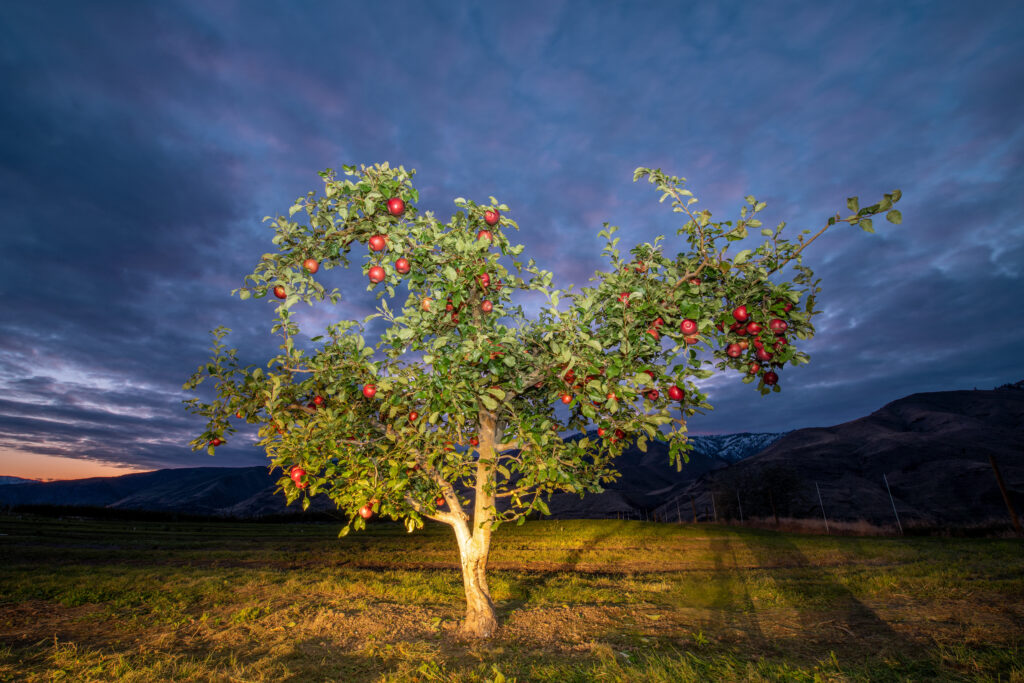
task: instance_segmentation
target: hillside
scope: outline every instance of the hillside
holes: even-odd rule
[[[298,513],[298,506],[286,507],[283,495],[275,494],[277,475],[270,475],[264,466],[243,468],[202,467],[165,470],[120,476],[67,481],[25,484],[0,488],[0,505],[54,505],[96,507],[246,518]],[[606,493],[583,498],[568,494],[555,496],[549,505],[554,515],[564,518],[638,516],[639,510],[651,508],[663,501],[662,492],[693,481],[695,477],[756,452],[780,436],[776,434],[743,434],[693,438],[695,447],[690,463],[679,472],[668,464],[667,445],[652,443],[646,455],[634,447],[627,450],[619,461],[622,477],[608,486]],[[334,509],[329,500],[319,496],[310,508],[314,511]]]
[[[1009,518],[988,457],[994,457],[1019,514],[1024,512],[1024,393],[1015,384],[988,391],[958,391],[915,394],[890,403],[869,416],[831,427],[793,430],[758,454],[726,468],[706,473],[693,483],[677,487],[657,512],[665,516],[675,516],[675,498],[690,506],[691,496],[701,516],[716,509],[720,517],[739,518],[741,504],[745,516],[771,517],[773,501],[779,515],[806,518],[822,516],[822,503],[829,518],[848,520],[866,519],[876,523],[895,524],[893,510],[882,475],[887,476],[898,513],[904,522],[968,525]],[[822,493],[819,502],[815,483]]]

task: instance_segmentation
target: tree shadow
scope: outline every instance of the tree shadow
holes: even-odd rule
[[[898,655],[919,648],[920,644],[900,633],[860,598],[837,574],[842,572],[842,567],[813,561],[801,550],[789,535],[770,532],[754,532],[758,537],[747,536],[749,531],[736,536],[754,559],[755,571],[768,573],[771,590],[785,607],[794,608],[798,627],[792,636],[817,650],[851,651]],[[747,628],[765,645],[770,647],[772,638],[786,637],[778,632],[788,628],[783,624],[773,624],[774,635],[767,638],[758,625]],[[743,612],[750,621],[758,622],[758,613],[746,592],[743,603],[751,608]],[[843,537],[841,542],[856,549],[862,545],[859,538]]]
[[[579,571],[578,567],[583,558],[609,537],[621,535],[625,526],[636,522],[606,520],[600,526],[600,531],[593,533],[581,544],[568,552],[557,568],[524,572],[514,582],[514,586],[509,586],[514,596],[496,606],[499,620],[503,624],[511,614],[521,609],[546,591],[551,590],[562,574]],[[590,525],[590,529],[598,529],[597,525]]]

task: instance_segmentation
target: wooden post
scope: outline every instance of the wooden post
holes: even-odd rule
[[[679,505],[679,500],[677,496],[676,500],[677,514],[677,523],[681,525],[681,513]]]
[[[996,480],[1009,513],[1014,527],[1018,535],[1024,535],[1020,521],[1007,491],[993,455],[989,454],[989,458],[991,466],[995,474]]]
[[[712,507],[714,514],[714,521],[716,522],[718,521],[716,501],[715,500],[715,494],[712,492],[711,496],[712,500]]]
[[[743,524],[744,520],[741,500],[740,499],[740,495],[737,489],[736,495],[738,504],[740,520],[741,524]]]
[[[773,491],[769,488],[769,493],[770,503],[773,514],[775,526],[778,527],[779,525],[779,521],[777,512],[774,500]]]
[[[691,503],[693,515],[693,522],[696,524],[698,520],[697,510],[694,497],[691,493]]]
[[[890,488],[885,473],[883,473],[883,479],[885,483],[890,499],[894,512],[900,533],[902,536],[904,533],[902,527]]]
[[[821,507],[826,528],[826,532],[830,535],[830,531],[829,526],[822,499],[819,486],[817,480],[815,483],[819,499],[819,503]]]

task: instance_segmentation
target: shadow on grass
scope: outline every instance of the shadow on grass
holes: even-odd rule
[[[497,607],[499,622],[505,622],[512,613],[522,608],[539,596],[551,590],[556,581],[560,581],[563,574],[576,571],[579,564],[585,555],[593,550],[606,539],[621,534],[624,526],[627,522],[615,522],[609,521],[601,527],[600,533],[594,533],[581,544],[568,552],[561,563],[563,567],[556,571],[546,571],[530,573],[521,576],[512,582],[510,589],[513,593],[512,598]]]
[[[835,650],[846,652],[870,653],[874,656],[899,655],[919,650],[923,646],[897,631],[873,609],[863,602],[838,575],[845,571],[844,567],[820,566],[809,559],[789,536],[780,533],[767,544],[764,538],[737,533],[733,540],[723,538],[718,541],[726,552],[732,542],[740,542],[753,558],[757,567],[772,568],[758,571],[768,573],[772,590],[786,607],[795,608],[799,638],[822,654]],[[748,621],[747,633],[766,646],[771,646],[772,638],[766,638],[759,624],[758,610],[744,588],[739,617]],[[733,575],[743,584],[745,572],[720,570],[718,581],[724,581],[726,576]],[[860,546],[859,539],[843,538],[845,546]]]

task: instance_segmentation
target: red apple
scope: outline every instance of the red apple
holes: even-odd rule
[[[597,435],[600,437],[604,437],[606,433],[606,432],[605,428],[601,427],[597,429]]]
[[[657,329],[653,328],[648,329],[647,332],[648,334],[652,335],[656,342],[660,340],[660,334]]]
[[[684,337],[684,342],[689,345],[696,344],[699,340],[699,336],[694,335]]]
[[[417,411],[411,411],[408,416],[410,422],[412,422],[418,419],[419,415]]]
[[[297,483],[306,473],[302,467],[298,466],[293,466],[290,471],[290,478]]]
[[[690,284],[694,286],[700,286],[702,282],[700,278],[691,278],[689,281]]]
[[[762,331],[763,327],[757,322],[751,321],[746,326],[746,332],[752,335],[756,335]]]
[[[773,354],[761,348],[756,351],[756,355],[757,359],[763,362],[767,362],[771,360],[773,356]]]
[[[747,350],[749,346],[748,342],[745,340],[740,340],[742,341],[738,342],[739,346],[740,346],[741,350]]]
[[[371,250],[378,252],[384,250],[386,246],[386,240],[384,236],[378,234],[373,236],[369,239],[368,244]]]
[[[480,284],[481,288],[485,289],[489,287],[490,283],[490,278],[488,273],[482,273],[477,278],[479,284]]]
[[[451,322],[456,325],[459,324],[460,320],[460,316],[456,313],[452,313],[451,318]]]
[[[633,269],[638,273],[646,273],[648,269],[647,264],[643,263],[638,263]]]
[[[788,325],[785,321],[778,318],[774,318],[769,323],[769,329],[777,335],[781,335],[788,329]]]
[[[319,263],[316,259],[308,258],[303,261],[303,266],[309,273],[314,274],[318,271],[319,267]]]
[[[454,307],[450,299],[448,299],[446,303],[445,311],[449,312],[454,311]]]
[[[756,375],[760,370],[761,366],[757,363],[751,363],[748,372],[752,375]]]
[[[373,516],[373,511],[372,506],[368,503],[359,509],[359,515],[364,519],[368,519]]]
[[[606,394],[606,399],[609,400],[616,400],[616,395],[614,392],[610,392]]]
[[[209,442],[211,446],[212,446],[216,447],[224,443],[222,439],[218,438],[214,438]]]
[[[273,292],[276,297],[280,299],[284,299],[287,297],[287,293],[285,287],[278,285],[273,288]]]
[[[683,391],[676,385],[672,385],[667,388],[667,393],[670,399],[678,401],[682,399],[684,395]]]
[[[373,399],[377,392],[377,387],[373,384],[365,384],[362,390],[363,395],[369,399]]]
[[[493,235],[490,230],[481,229],[476,236],[477,240],[485,240],[489,241],[493,240]]]
[[[660,394],[657,389],[652,389],[647,392],[646,396],[649,400],[654,401],[658,399]]]
[[[564,394],[561,394],[560,399],[563,404],[567,404],[571,403],[572,399],[572,396],[566,393],[562,393]]]
[[[496,209],[485,211],[484,218],[485,222],[490,226],[494,226],[498,223],[500,218],[500,212]]]
[[[680,324],[680,331],[685,335],[693,335],[697,333],[698,329],[698,325],[694,320],[690,319],[684,319]]]
[[[320,395],[316,395],[313,400],[313,403],[317,406],[319,406],[323,405],[325,401],[324,397]]]
[[[471,437],[469,441],[470,445],[474,447],[478,446],[479,444],[479,440],[475,437]]]
[[[734,358],[738,358],[742,354],[742,350],[738,343],[732,343],[728,345],[726,352],[729,357]]]
[[[625,433],[620,429],[616,429],[614,433],[615,434],[615,438],[616,440],[620,440],[624,438],[625,437]]]
[[[664,325],[664,321],[662,317],[658,316],[652,324],[653,328],[659,328]]]
[[[395,269],[398,273],[403,274],[407,274],[410,270],[410,264],[408,260],[403,257],[398,259],[395,263]]]
[[[778,375],[773,371],[768,371],[764,376],[763,380],[765,384],[770,385],[775,385],[778,381]]]
[[[236,418],[241,419],[243,418],[243,415],[241,411],[239,411],[235,413]]]
[[[738,307],[734,310],[732,314],[736,321],[742,323],[749,319],[749,315],[746,307],[747,306],[743,305]]]
[[[439,496],[435,500],[436,505],[437,507],[441,507],[445,505],[445,500],[444,498]]]
[[[433,301],[431,297],[424,297],[420,303],[421,310],[425,312],[429,312],[432,301]]]
[[[618,301],[622,303],[626,306],[629,306],[629,302],[630,292],[621,292],[618,296]]]
[[[492,312],[493,308],[493,303],[488,300],[484,300],[481,304],[480,308],[482,312],[487,313]]]
[[[368,274],[369,279],[374,283],[378,283],[382,282],[385,278],[385,272],[383,268],[379,266],[374,266],[369,269]]]
[[[399,216],[405,211],[405,203],[400,197],[394,197],[387,201],[387,207],[390,214],[394,216]]]

